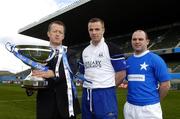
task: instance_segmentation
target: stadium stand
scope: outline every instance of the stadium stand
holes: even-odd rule
[[[176,73],[180,72],[180,64],[177,65],[177,66],[172,69],[172,72]]]
[[[134,30],[139,29],[145,29],[150,36],[151,41],[149,45],[149,49],[158,54],[165,60],[171,70],[173,74],[172,75],[174,79],[180,76],[179,66],[180,64],[180,15],[180,11],[178,1],[166,0],[168,1],[160,0],[153,1],[151,0],[141,0],[137,1],[125,0],[120,1],[114,0],[77,0],[75,3],[63,9],[59,10],[54,13],[49,15],[46,17],[19,30],[19,33],[22,34],[42,39],[47,40],[47,35],[46,29],[49,23],[53,20],[57,20],[59,19],[65,22],[67,30],[66,39],[64,42],[65,45],[69,46],[78,52],[78,58],[83,48],[89,43],[89,39],[87,29],[87,23],[90,18],[95,17],[99,17],[103,19],[106,23],[106,40],[113,43],[128,55],[132,53],[131,43],[130,42],[131,38],[131,34]],[[172,9],[167,9],[170,5]],[[175,64],[172,62],[176,62]]]
[[[161,30],[160,33],[161,31],[162,35],[160,35],[155,39],[153,39],[151,47],[148,47],[152,50],[158,49],[169,48],[178,47],[178,45],[180,42],[180,31],[179,33],[180,29],[180,25],[179,24],[175,26],[172,25],[170,28]],[[157,33],[152,33],[155,34]]]
[[[0,71],[0,76],[8,76],[6,75],[10,76],[8,75],[14,75],[14,74],[8,71]]]
[[[148,32],[150,39],[150,43],[148,48],[151,50],[153,50],[160,54],[162,53],[160,52],[164,53],[168,52],[172,53],[172,48],[176,47],[180,47],[180,23],[173,23],[175,24],[164,25],[166,26],[161,26],[154,28],[145,30]],[[128,33],[128,34],[116,36],[108,38],[107,39],[108,42],[111,42],[118,46],[123,52],[128,53],[132,53],[133,49],[132,51],[130,40],[131,40],[131,33]],[[168,49],[169,48],[171,49]],[[161,49],[163,50],[160,50]]]
[[[131,35],[130,37],[131,34],[127,34],[123,35],[114,37],[107,38],[107,41],[113,43],[123,51],[123,52],[128,53],[133,51],[132,47],[131,46],[131,41],[130,43],[131,39]]]

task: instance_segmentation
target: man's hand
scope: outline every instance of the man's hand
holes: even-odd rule
[[[128,82],[127,81],[123,81],[123,83],[122,83],[117,87],[125,89],[128,87]]]
[[[35,76],[45,78],[50,78],[55,77],[55,75],[53,71],[52,70],[44,71],[37,70],[33,70],[32,72],[32,76]]]

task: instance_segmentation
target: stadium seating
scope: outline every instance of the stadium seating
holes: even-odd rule
[[[172,72],[176,73],[180,72],[180,64],[178,64],[173,70],[172,68]]]
[[[180,47],[180,24],[176,24],[178,25],[171,25],[163,27],[151,29],[147,30],[149,37],[150,41],[149,48],[151,50],[156,50],[160,49],[169,48]],[[120,49],[122,49],[125,53],[129,53],[133,51],[131,47],[131,43],[130,42],[131,38],[131,34],[125,34],[127,35],[118,36],[111,38],[107,39],[111,42],[116,43],[114,44],[119,45]]]
[[[127,53],[134,51],[133,50],[131,46],[131,38],[130,34],[124,34],[126,35],[122,35],[110,38],[107,38],[107,41],[113,43],[119,47],[122,51],[122,52]]]
[[[180,47],[180,24],[174,24],[172,25],[164,26],[156,28],[146,30],[149,36],[150,42],[150,43],[148,48],[151,50],[156,50],[169,48]],[[113,37],[107,38],[107,41],[116,44],[123,52],[127,53],[131,53],[133,50],[131,46],[130,39],[131,41],[131,33],[128,34],[122,35],[121,35]]]
[[[161,34],[152,40],[152,44],[154,44],[149,48],[152,50],[158,49],[169,48],[177,47],[180,42],[180,26],[176,26],[166,29],[164,29],[157,32],[161,32]],[[154,36],[156,33],[153,33]]]

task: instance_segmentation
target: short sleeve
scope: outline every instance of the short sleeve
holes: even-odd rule
[[[116,72],[121,71],[126,69],[126,61],[125,56],[117,46],[112,43],[107,43],[109,50],[110,57],[111,59],[111,63],[115,71]]]

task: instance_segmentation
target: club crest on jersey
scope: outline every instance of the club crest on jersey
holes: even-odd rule
[[[144,64],[140,64],[141,67],[140,70],[144,70],[142,69],[147,70],[147,68],[149,65],[145,63],[147,62],[142,63]]]
[[[100,52],[98,56],[101,57],[103,57],[103,52]]]

